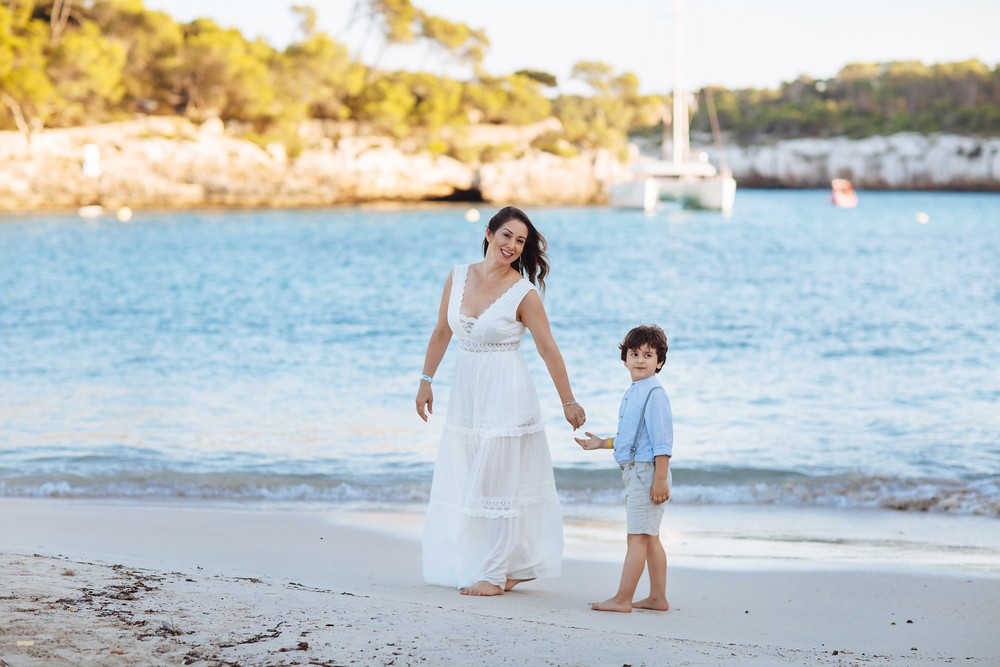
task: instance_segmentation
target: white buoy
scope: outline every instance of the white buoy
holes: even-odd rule
[[[480,217],[480,213],[476,208],[471,208],[466,211],[465,215],[465,219],[469,222],[475,222],[479,221]]]
[[[99,146],[93,143],[89,143],[84,145],[82,168],[84,175],[90,178],[97,179],[102,175],[101,155]]]
[[[916,221],[921,224],[927,224],[930,219],[929,215],[925,212],[919,212],[916,216]]]
[[[116,216],[119,221],[123,223],[129,222],[133,216],[133,212],[131,208],[127,206],[122,206],[116,211]]]
[[[103,214],[103,207],[100,205],[86,205],[78,208],[78,213],[82,218],[89,219],[97,218]]]

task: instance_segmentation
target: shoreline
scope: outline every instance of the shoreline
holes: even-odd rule
[[[99,202],[112,212],[126,205],[136,210],[220,208],[308,208],[376,202],[429,202],[477,197],[495,207],[514,200],[525,206],[604,204],[612,185],[630,180],[640,149],[634,145],[627,160],[604,149],[585,149],[572,156],[561,156],[531,147],[534,140],[554,127],[548,122],[505,128],[514,134],[504,142],[492,135],[468,145],[521,144],[523,152],[486,161],[457,158],[407,146],[379,136],[331,133],[321,127],[293,158],[280,142],[262,146],[230,132],[217,119],[197,124],[183,117],[147,116],[101,124],[43,130],[28,143],[18,131],[0,131],[0,193],[0,212],[70,211]],[[741,188],[828,188],[832,177],[851,178],[856,189],[864,191],[1000,192],[1000,173],[994,159],[1000,138],[906,132],[860,139],[800,137],[726,149],[725,160]],[[719,161],[714,145],[694,147]],[[492,133],[496,128],[487,125],[478,129]]]
[[[994,630],[1000,620],[1000,563],[988,537],[970,535],[969,548],[988,560],[975,571],[956,567],[940,557],[913,563],[923,544],[946,554],[979,522],[973,520],[937,540],[942,523],[889,513],[809,512],[792,526],[786,510],[671,507],[665,520],[671,612],[597,613],[587,603],[609,596],[617,585],[624,544],[618,523],[568,515],[563,576],[531,583],[496,599],[467,598],[450,589],[425,585],[421,579],[419,537],[423,517],[419,512],[357,511],[0,498],[0,557],[11,588],[0,597],[0,653],[10,665],[93,664],[304,664],[529,664],[644,665],[665,664],[936,664],[949,660],[990,665],[999,647]]]
[[[162,215],[181,213],[269,212],[292,211],[306,212],[330,210],[380,210],[477,209],[496,209],[501,203],[485,200],[410,199],[385,198],[381,199],[364,199],[327,202],[292,203],[249,201],[244,203],[222,202],[205,202],[130,206],[127,200],[116,200],[106,205],[97,204],[105,210],[94,217],[80,215],[80,209],[90,205],[46,206],[0,209],[0,220],[43,215],[74,215],[89,220],[114,219],[119,208],[128,208],[131,214]],[[926,194],[949,195],[975,194],[1000,195],[1000,187],[947,187],[916,186],[912,187],[866,187],[863,191],[870,194]],[[787,192],[814,191],[828,195],[829,187],[813,184],[802,185],[770,183],[740,184],[741,190],[756,191],[783,191]],[[531,209],[566,208],[602,208],[614,211],[605,202],[543,202],[530,204]],[[135,222],[130,219],[122,223]],[[708,210],[699,213],[713,213]]]

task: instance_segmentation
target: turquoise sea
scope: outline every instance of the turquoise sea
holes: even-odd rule
[[[444,281],[453,264],[478,260],[483,228],[493,209],[480,204],[481,221],[466,222],[467,205],[411,208],[346,208],[300,211],[141,212],[129,223],[56,214],[0,217],[0,496],[177,500],[411,507],[426,501],[438,435],[445,416],[455,352],[448,353],[435,381],[437,412],[426,425],[415,414],[413,398]],[[652,215],[599,208],[527,209],[548,240],[552,269],[544,301],[578,399],[588,411],[588,430],[613,435],[618,402],[629,381],[616,346],[626,331],[639,322],[663,325],[671,341],[663,374],[675,412],[674,503],[864,508],[1000,516],[1000,194],[862,192],[857,210],[834,210],[825,191],[741,191],[731,217],[666,208]],[[539,389],[560,492],[567,508],[619,506],[621,480],[607,455],[579,450],[562,418],[558,398],[530,341],[522,347]]]

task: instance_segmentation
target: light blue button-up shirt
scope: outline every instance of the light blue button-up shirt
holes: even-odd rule
[[[662,455],[672,456],[673,434],[671,405],[665,389],[653,391],[645,410],[645,419],[643,428],[639,435],[634,461],[653,462],[655,456]],[[624,394],[619,411],[618,430],[614,440],[614,458],[620,464],[627,464],[630,460],[630,453],[643,406],[650,391],[655,387],[662,385],[654,374],[653,376],[633,383]]]

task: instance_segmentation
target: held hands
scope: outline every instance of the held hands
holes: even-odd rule
[[[607,439],[598,437],[590,432],[584,432],[588,439],[574,438],[574,440],[585,450],[591,450],[607,448]]]
[[[421,381],[416,398],[416,410],[419,416],[426,422],[428,421],[427,413],[433,414],[433,392],[430,383]]]
[[[573,402],[567,405],[564,405],[564,414],[567,421],[572,427],[574,431],[585,423],[586,419],[585,412],[582,407],[577,402]]]

